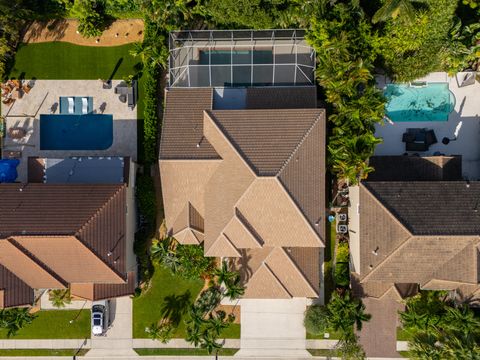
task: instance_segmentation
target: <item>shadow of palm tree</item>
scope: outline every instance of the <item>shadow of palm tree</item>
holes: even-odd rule
[[[192,303],[191,294],[188,289],[184,294],[176,295],[169,295],[164,298],[164,303],[161,310],[163,318],[168,318],[174,327],[178,326],[183,315],[187,312],[188,308]]]

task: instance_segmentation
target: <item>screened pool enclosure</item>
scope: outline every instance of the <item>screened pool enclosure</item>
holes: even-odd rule
[[[234,87],[257,86],[306,86],[314,84],[315,70],[315,51],[304,41],[304,30],[263,30],[259,31],[243,30],[202,30],[198,31],[179,31],[170,33],[169,44],[170,53],[169,60],[169,87]]]

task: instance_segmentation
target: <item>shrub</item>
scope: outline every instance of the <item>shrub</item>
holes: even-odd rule
[[[155,189],[154,185],[154,181],[152,177],[144,175],[137,176],[136,188],[136,192],[140,213],[144,216],[146,220],[149,224],[154,225],[156,221],[156,217],[157,207]]]
[[[336,285],[344,287],[347,287],[350,283],[350,276],[349,263],[347,262],[339,262],[337,261],[335,265],[334,276],[334,280]]]
[[[144,136],[143,140],[144,152],[144,160],[146,164],[151,164],[156,161],[157,155],[158,123],[157,98],[157,78],[158,74],[156,70],[150,67],[145,69],[144,74],[144,116]]]
[[[89,37],[100,36],[104,30],[106,19],[103,6],[103,2],[94,0],[75,0],[73,7],[71,9],[71,14],[76,17],[77,17],[79,21],[78,30],[82,36]]]
[[[304,325],[307,332],[313,335],[319,335],[325,333],[328,327],[328,318],[329,314],[327,309],[323,306],[317,305],[313,305],[308,308],[305,313],[304,321]]]

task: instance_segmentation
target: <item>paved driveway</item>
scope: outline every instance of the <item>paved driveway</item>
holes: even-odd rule
[[[259,300],[247,299],[241,300],[241,350],[235,355],[244,357],[251,356],[294,357],[302,357],[311,355],[306,350],[306,333],[303,324],[303,319],[306,306],[306,298],[297,298],[299,299],[281,300]]]
[[[363,323],[362,329],[359,333],[359,340],[369,358],[379,357],[384,358],[392,358],[401,357],[396,350],[397,344],[396,333],[398,318],[398,311],[403,309],[403,305],[399,301],[399,297],[392,288],[385,295],[380,298],[366,297],[361,299],[366,307],[366,312],[372,316],[369,322]]]
[[[111,326],[107,331],[105,336],[97,337],[92,335],[91,342],[91,350],[87,353],[86,357],[94,357],[107,356],[114,357],[126,356],[128,355],[133,356],[137,354],[132,349],[132,300],[128,295],[111,301],[110,306]]]

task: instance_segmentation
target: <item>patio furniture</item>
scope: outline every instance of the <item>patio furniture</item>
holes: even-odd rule
[[[26,136],[27,133],[25,129],[21,128],[13,128],[13,127],[8,130],[9,137],[13,139],[20,139]]]
[[[119,97],[119,99],[122,103],[126,103],[127,99],[127,95],[123,94],[122,93]]]
[[[88,112],[88,98],[84,97],[82,97],[82,114],[87,114]]]
[[[137,99],[138,94],[137,85],[137,81],[133,80],[131,86],[127,86],[126,84],[119,84],[115,89],[115,94],[121,94],[119,98],[123,102],[127,102],[123,101],[121,95],[125,95],[127,100],[128,100],[128,106],[132,109],[135,107]]]
[[[4,100],[3,99],[2,103],[8,106],[12,104],[12,103],[16,100],[12,98],[8,98]]]
[[[51,113],[55,113],[57,111],[58,107],[58,103],[56,102],[53,104],[52,105],[50,109]]]
[[[32,88],[31,87],[29,84],[24,84],[22,88],[25,93],[28,94]]]
[[[69,97],[67,98],[68,104],[68,112],[69,114],[73,114],[74,112],[74,99],[73,97]]]
[[[472,72],[467,72],[463,74],[457,74],[457,76],[461,75],[461,79],[459,83],[459,87],[463,87],[475,84],[475,82],[476,72]],[[458,82],[458,77],[457,80]]]
[[[4,150],[3,153],[4,158],[11,159],[21,159],[22,157],[22,151],[16,151],[8,150]]]
[[[106,109],[107,105],[107,104],[108,103],[104,102],[100,105],[99,109],[100,113],[102,113],[103,114]]]
[[[434,130],[428,130],[424,128],[408,128],[406,132],[402,136],[402,142],[406,142],[406,151],[418,151],[420,152],[427,151],[431,145],[437,143],[437,139],[435,135]]]

